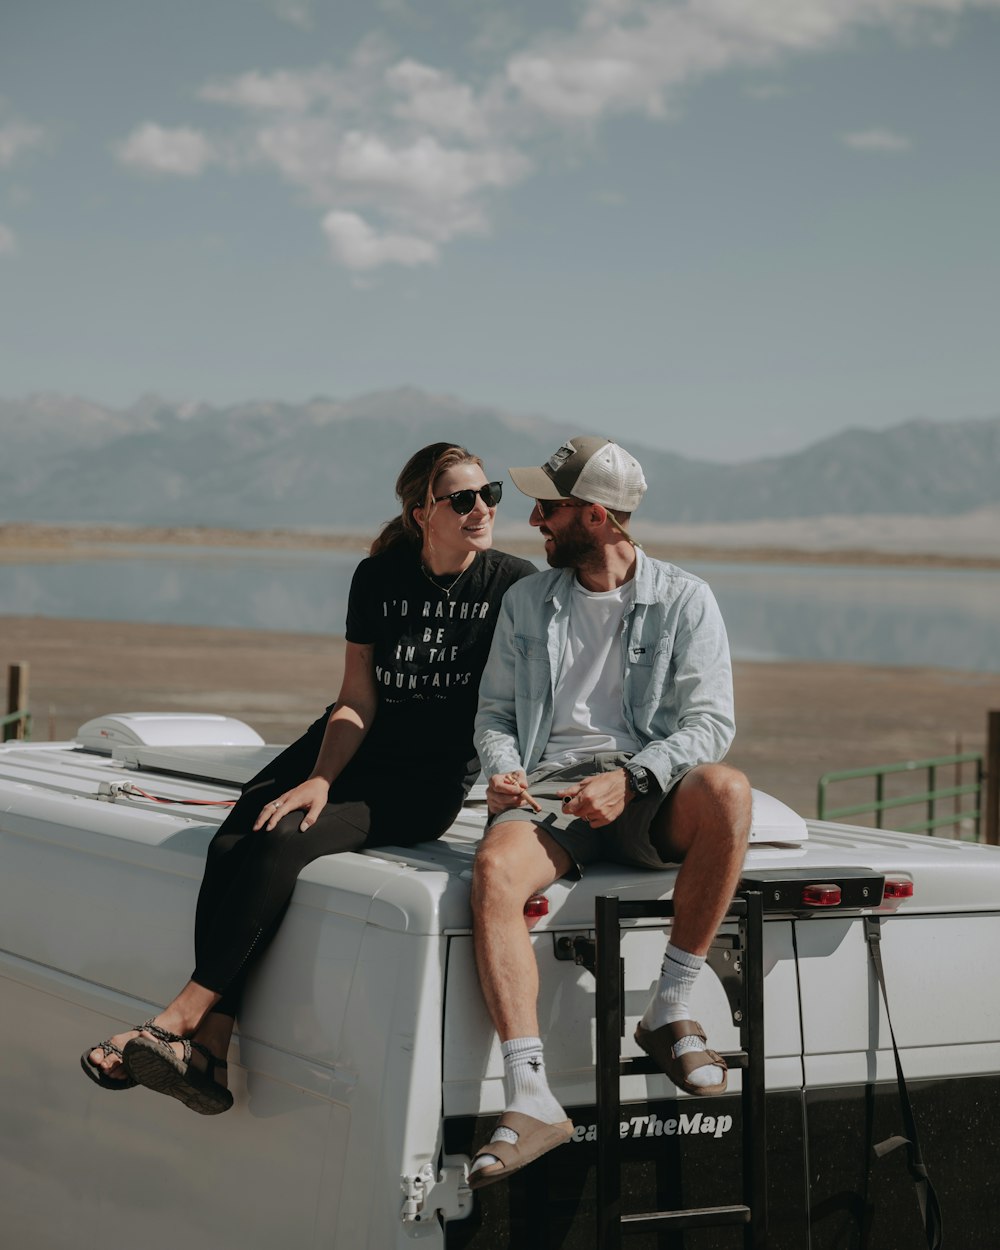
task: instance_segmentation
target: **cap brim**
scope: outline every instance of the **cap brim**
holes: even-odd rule
[[[540,467],[526,467],[524,468],[509,468],[508,472],[517,489],[529,497],[537,499],[561,499],[570,497],[561,493],[549,475]]]

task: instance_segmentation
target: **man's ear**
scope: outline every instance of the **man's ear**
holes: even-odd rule
[[[583,511],[590,524],[595,528],[600,528],[604,525],[608,518],[608,510],[602,505],[596,503],[592,503]]]

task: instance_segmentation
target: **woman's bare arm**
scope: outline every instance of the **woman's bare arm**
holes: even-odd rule
[[[282,795],[262,810],[254,825],[255,831],[265,826],[271,831],[282,817],[293,811],[302,810],[306,813],[299,828],[304,831],[313,824],[327,802],[331,784],[353,757],[370,728],[377,710],[378,696],[374,672],[374,651],[372,646],[347,642],[346,647],[344,676],[338,698],[329,718],[315,765],[308,779]]]
[[[334,708],[330,716],[318,756],[310,778],[325,780],[329,787],[356,752],[371,726],[378,705],[378,696],[374,672],[374,650],[372,646],[347,642],[346,646],[345,667],[342,685]]]

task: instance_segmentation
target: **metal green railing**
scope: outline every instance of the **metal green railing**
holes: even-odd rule
[[[23,740],[30,740],[31,720],[31,713],[26,709],[20,709],[0,717],[0,741],[7,741],[18,736]],[[9,726],[23,726],[21,734],[7,732]]]
[[[966,821],[974,821],[976,841],[980,838],[985,775],[984,756],[978,753],[964,753],[860,769],[844,770],[823,774],[818,783],[817,808],[819,820],[837,820],[865,814],[875,814],[877,828],[883,828],[883,813],[890,810],[926,804],[928,819],[894,827],[903,832],[929,832],[944,826],[957,826]],[[873,777],[875,781],[875,801],[838,807],[828,807],[827,787],[835,783],[859,780]],[[890,775],[926,770],[926,789],[920,792],[885,798],[885,778]],[[975,766],[976,781],[937,788],[937,769],[948,767],[962,769],[967,763]],[[937,804],[946,799],[957,800],[954,812],[938,815]],[[965,795],[976,795],[975,806],[963,809],[959,803]]]

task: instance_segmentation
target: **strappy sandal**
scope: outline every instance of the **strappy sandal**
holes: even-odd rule
[[[635,1033],[635,1041],[654,1061],[675,1085],[693,1096],[713,1096],[723,1094],[727,1087],[727,1066],[721,1055],[710,1049],[684,1051],[677,1056],[674,1049],[677,1043],[685,1037],[695,1036],[706,1042],[706,1035],[700,1024],[694,1021],[682,1020],[666,1024],[655,1030],[646,1030],[640,1022]],[[722,1078],[719,1083],[706,1086],[695,1084],[688,1078],[695,1069],[710,1065],[722,1069]]]
[[[214,1056],[202,1043],[171,1035],[164,1040],[139,1036],[125,1044],[123,1061],[130,1078],[156,1092],[176,1098],[189,1108],[203,1115],[219,1114],[231,1108],[234,1100],[231,1092],[214,1079],[215,1070],[227,1070],[227,1061]],[[193,1049],[205,1058],[207,1066],[204,1072],[190,1063]],[[184,1055],[178,1056],[167,1042],[176,1042],[182,1045]]]
[[[85,1074],[103,1089],[120,1090],[135,1088],[138,1082],[128,1074],[124,1064],[123,1051],[110,1038],[89,1048],[81,1054],[81,1065]],[[91,1052],[100,1048],[105,1056],[114,1055],[121,1061],[125,1075],[119,1078],[111,1076],[101,1067],[90,1059]],[[142,1023],[121,1031],[149,1032],[162,1040],[180,1041],[180,1038],[154,1024],[152,1019]]]

